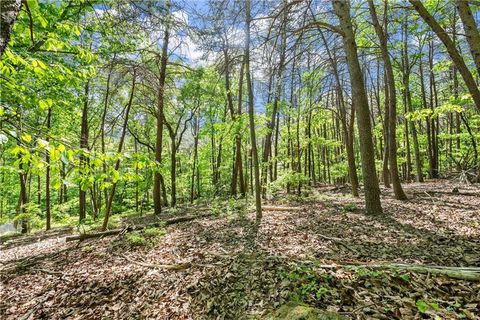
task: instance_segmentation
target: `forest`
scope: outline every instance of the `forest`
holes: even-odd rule
[[[480,1],[471,0],[0,0],[0,319],[455,319],[480,319]]]

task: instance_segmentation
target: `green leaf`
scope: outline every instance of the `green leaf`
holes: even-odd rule
[[[38,105],[39,103],[40,109],[44,110],[48,108],[48,106],[47,102],[43,100],[39,100]]]
[[[81,33],[78,27],[79,26],[74,25],[76,26],[73,26],[73,30],[76,36],[80,36]]]
[[[32,136],[30,134],[24,133],[23,135],[22,133],[21,139],[28,143],[29,142],[33,141],[32,140]]]
[[[40,23],[43,28],[46,28],[48,24],[47,20],[42,16],[41,15],[37,15],[37,19]]]
[[[425,313],[427,309],[428,305],[427,304],[424,300],[418,300],[416,303],[417,308],[420,313]]]

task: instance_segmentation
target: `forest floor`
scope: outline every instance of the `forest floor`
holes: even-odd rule
[[[0,319],[235,319],[260,319],[273,309],[290,300],[299,300],[321,309],[333,311],[348,319],[480,319],[480,282],[453,279],[438,275],[393,269],[373,269],[351,265],[397,263],[480,267],[480,186],[458,184],[446,181],[405,184],[409,201],[394,201],[391,190],[381,189],[385,216],[367,216],[362,211],[362,200],[349,197],[347,188],[318,187],[302,198],[277,199],[273,204],[295,207],[292,211],[265,211],[260,228],[254,226],[254,213],[249,209],[244,215],[232,212],[168,226],[164,236],[151,238],[146,245],[132,246],[121,235],[78,242],[65,242],[66,231],[60,231],[44,238],[39,237],[12,245],[0,244]]]

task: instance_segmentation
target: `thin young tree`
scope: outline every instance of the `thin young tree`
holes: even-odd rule
[[[259,168],[259,162],[256,141],[255,123],[254,114],[254,99],[250,69],[250,35],[251,13],[251,5],[250,0],[245,0],[245,48],[244,57],[245,73],[248,97],[248,113],[249,119],[250,139],[254,173],[255,193],[256,218],[256,222],[260,224],[262,217],[261,196],[261,192]]]
[[[380,44],[381,53],[386,75],[388,95],[389,113],[384,115],[388,118],[389,123],[387,135],[388,141],[388,152],[390,168],[390,176],[393,187],[395,198],[401,200],[406,200],[407,197],[403,190],[401,185],[398,171],[397,154],[396,131],[397,112],[396,109],[396,90],[395,81],[392,64],[388,50],[387,40],[386,25],[382,28],[379,22],[373,0],[368,0],[370,13],[376,34]],[[384,15],[387,15],[387,5],[385,2],[385,10]]]

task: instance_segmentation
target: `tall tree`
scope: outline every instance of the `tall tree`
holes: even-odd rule
[[[250,133],[250,139],[254,174],[255,192],[256,219],[257,223],[260,223],[262,217],[261,196],[261,192],[258,154],[257,150],[255,126],[254,111],[254,99],[250,69],[250,35],[251,13],[251,5],[250,0],[245,0],[245,50],[244,54],[245,74],[247,86],[248,100],[248,109]]]
[[[339,19],[349,72],[352,89],[353,104],[356,110],[357,116],[357,124],[359,133],[361,158],[364,181],[366,212],[369,214],[382,214],[382,209],[380,199],[380,190],[375,165],[375,154],[372,135],[372,129],[367,95],[365,89],[364,78],[359,64],[356,42],[350,14],[350,5],[349,1],[333,0],[333,4],[334,10]]]
[[[156,215],[161,214],[162,208],[161,190],[162,178],[160,171],[162,156],[163,133],[164,115],[164,107],[165,87],[168,58],[168,49],[170,34],[170,25],[167,23],[164,33],[161,56],[160,59],[160,69],[157,92],[156,131],[155,153],[156,169],[154,175],[153,193],[154,207],[154,211]],[[167,11],[170,11],[169,5],[167,2]]]
[[[386,24],[383,29],[379,22],[373,0],[368,0],[369,8],[376,34],[379,40],[382,58],[384,64],[387,82],[388,94],[389,113],[384,116],[388,118],[389,123],[387,135],[388,139],[388,149],[391,181],[396,199],[402,200],[406,200],[407,198],[402,188],[398,172],[397,156],[396,129],[397,116],[396,101],[396,91],[394,73],[388,50],[387,39]],[[387,5],[385,2],[385,10],[384,15],[387,16]]]

